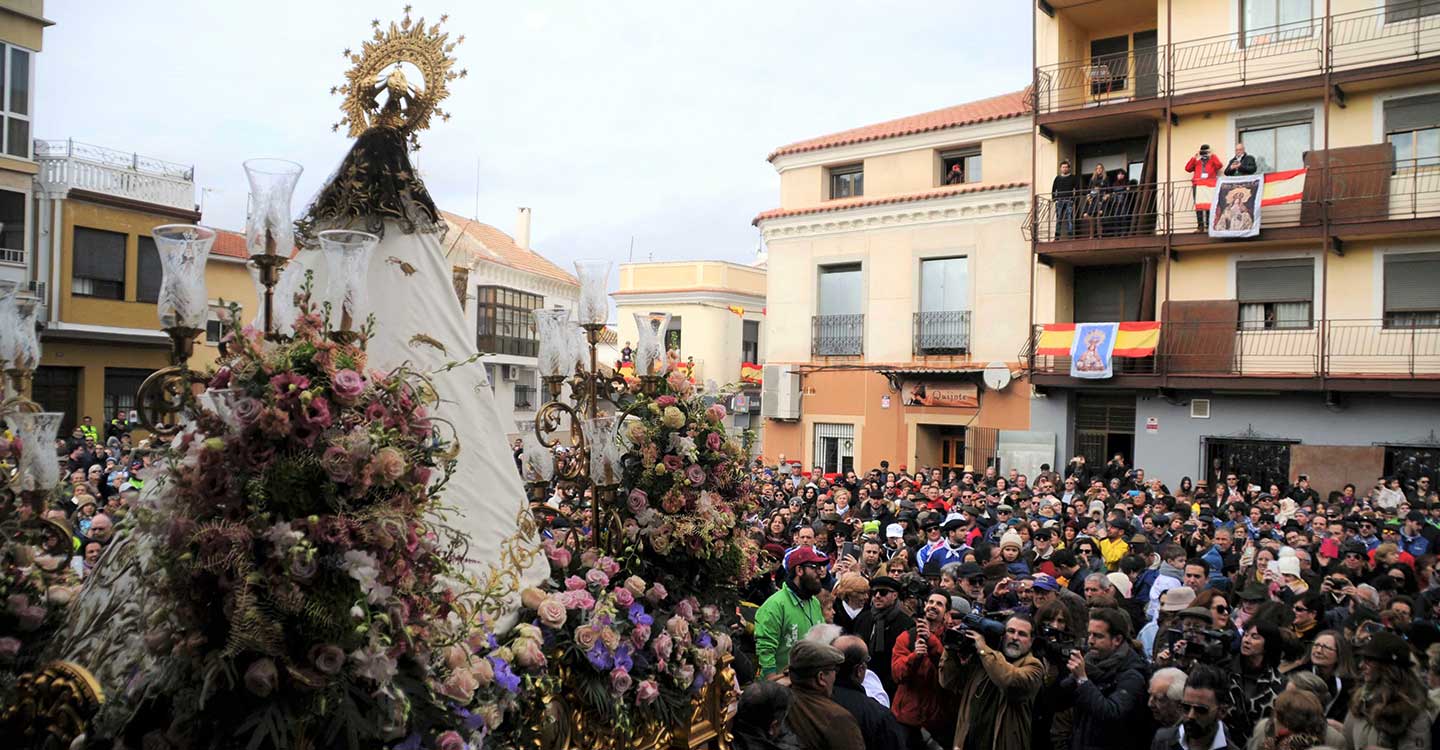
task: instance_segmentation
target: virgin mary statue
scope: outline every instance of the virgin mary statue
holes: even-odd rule
[[[300,248],[288,265],[279,289],[294,289],[309,270],[313,289],[325,289],[331,283],[319,250],[311,247],[317,232],[329,229],[363,230],[381,237],[368,263],[367,281],[374,324],[366,352],[370,369],[384,371],[404,365],[429,377],[439,398],[434,421],[452,426],[458,451],[457,466],[442,495],[453,512],[445,522],[468,538],[467,572],[472,578],[456,585],[475,586],[493,602],[496,616],[518,609],[518,591],[541,583],[549,569],[539,549],[515,463],[505,440],[508,424],[497,407],[483,367],[474,361],[476,348],[454,288],[451,267],[441,246],[446,226],[408,155],[415,134],[437,109],[448,74],[448,59],[422,68],[429,91],[418,91],[393,73],[386,79],[390,101],[376,103],[376,67],[388,65],[383,52],[368,45],[350,75],[355,93],[346,99],[347,120],[356,139],[339,167],[318,193],[295,228]],[[157,660],[148,655],[142,638],[157,595],[146,584],[158,540],[133,530],[113,542],[71,605],[66,621],[52,642],[49,656],[87,668],[107,699],[96,721],[101,735],[122,726],[147,691],[165,690],[166,676],[157,672]],[[140,503],[163,514],[167,502],[164,482],[147,482]],[[276,317],[279,321],[288,305],[279,304]]]

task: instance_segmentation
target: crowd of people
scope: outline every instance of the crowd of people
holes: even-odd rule
[[[105,547],[113,541],[118,526],[138,499],[142,483],[139,474],[153,459],[146,441],[134,442],[132,438],[133,423],[126,417],[118,416],[103,425],[96,425],[90,416],[85,416],[69,435],[58,437],[55,448],[65,482],[65,496],[48,507],[44,512],[53,529],[61,529],[68,534],[72,554],[68,573],[59,570],[73,585],[82,582],[94,569]],[[30,507],[23,504],[19,507],[22,513],[30,513]]]
[[[1117,458],[1093,471],[1078,459],[1057,472],[1044,465],[1034,478],[1015,472],[879,468],[835,475],[785,462],[756,463],[750,475],[762,498],[763,513],[748,519],[769,572],[748,584],[737,631],[736,668],[743,686],[734,727],[737,748],[1000,750],[1118,748],[1197,750],[1330,747],[1339,750],[1440,748],[1440,580],[1431,549],[1440,544],[1440,505],[1432,475],[1407,483],[1386,479],[1364,494],[1347,485],[1323,498],[1302,474],[1292,486],[1257,486],[1235,473],[1170,485]],[[585,497],[558,490],[541,516],[550,537],[585,533],[591,518]]]

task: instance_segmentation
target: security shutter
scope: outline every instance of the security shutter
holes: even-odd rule
[[[1237,264],[1237,298],[1242,303],[1258,303],[1304,301],[1313,301],[1314,262],[1312,258],[1260,261],[1242,261]]]
[[[137,254],[137,283],[136,300],[142,302],[158,302],[163,273],[156,243],[152,237],[143,237],[138,237]]]
[[[78,277],[124,282],[126,236],[120,233],[77,227],[74,232],[74,276]]]
[[[846,471],[847,463],[853,463],[854,424],[838,424],[816,423],[815,427],[815,464],[822,466],[826,472]],[[847,458],[853,461],[847,462]]]
[[[1430,311],[1440,309],[1440,253],[1416,253],[1384,256],[1384,305],[1386,313]]]
[[[1427,95],[1388,100],[1384,102],[1384,128],[1386,133],[1401,132],[1426,129],[1440,126],[1440,94]]]

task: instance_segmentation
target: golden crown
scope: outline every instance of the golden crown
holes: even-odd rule
[[[427,27],[423,18],[411,20],[411,5],[405,5],[402,21],[390,23],[388,30],[383,30],[378,19],[372,20],[373,36],[364,42],[359,53],[346,48],[342,53],[352,63],[343,86],[332,87],[331,94],[343,93],[342,118],[331,128],[336,131],[346,125],[352,138],[375,126],[393,128],[407,135],[413,148],[418,148],[417,133],[428,127],[432,116],[448,121],[450,115],[438,106],[449,95],[448,82],[467,75],[467,70],[452,71],[455,61],[451,54],[456,46],[464,41],[463,34],[451,42],[440,26],[449,19],[443,14],[436,23]],[[400,63],[409,63],[418,71],[422,79],[417,85],[407,79]]]

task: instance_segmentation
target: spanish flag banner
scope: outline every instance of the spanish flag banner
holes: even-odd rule
[[[740,373],[740,378],[742,382],[752,384],[758,384],[762,382],[762,376],[763,370],[758,364],[746,362],[741,364]]]
[[[1307,169],[1299,169],[1268,173],[1264,174],[1264,188],[1260,206],[1269,206],[1301,201]],[[1195,210],[1210,210],[1212,205],[1213,190],[1197,192]],[[1217,177],[1212,177],[1206,180],[1201,180],[1194,184],[1213,189],[1217,183]]]
[[[625,378],[629,379],[635,377],[635,368],[633,362],[621,362],[619,368],[619,373]]]
[[[728,310],[733,313],[739,316],[743,317],[746,308],[739,306],[732,305],[728,306]]]
[[[1113,356],[1120,357],[1143,357],[1152,355],[1158,345],[1161,322],[1120,322],[1118,328]],[[1071,354],[1076,326],[1074,323],[1043,324],[1036,350],[1036,355],[1067,357]]]

